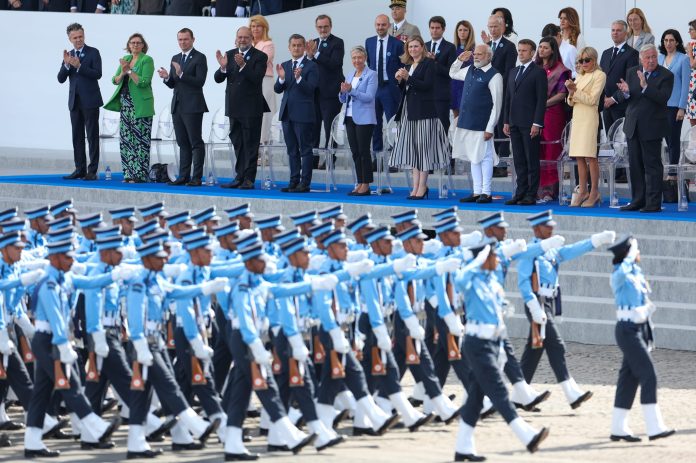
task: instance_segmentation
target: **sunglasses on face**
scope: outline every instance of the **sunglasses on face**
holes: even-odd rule
[[[591,63],[592,61],[592,59],[590,58],[582,58],[578,60],[578,63],[583,64]]]

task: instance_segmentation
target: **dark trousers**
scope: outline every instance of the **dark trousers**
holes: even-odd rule
[[[681,135],[683,120],[677,120],[677,114],[680,108],[674,107],[668,107],[670,126],[670,131],[668,135],[665,139],[669,156],[669,163],[675,165],[679,163],[681,152]],[[674,173],[670,172],[670,175],[676,175],[676,170]]]
[[[180,159],[179,178],[195,180],[201,180],[203,173],[203,168],[205,156],[205,144],[202,138],[202,125],[203,113],[187,113],[175,112],[173,115],[173,122],[176,139],[180,152]],[[191,167],[193,164],[193,173],[191,173]]]
[[[310,123],[302,123],[290,121],[282,121],[283,132],[289,158],[290,176],[290,184],[301,184],[305,186],[310,186],[312,177],[313,155],[313,130],[314,124]]]
[[[333,405],[336,395],[346,389],[346,388],[352,392],[357,401],[368,395],[369,392],[363,368],[357,360],[352,350],[346,354],[338,354],[339,360],[344,362],[345,378],[341,379],[333,379],[331,376],[331,352],[333,349],[333,344],[331,336],[321,327],[319,335],[327,355],[325,362],[322,368],[320,383],[317,394],[317,401],[322,404]]]
[[[99,148],[99,108],[81,108],[79,96],[75,95],[74,108],[70,110],[70,118],[71,120],[75,170],[84,173],[96,174],[98,170],[99,159],[100,155]],[[87,164],[85,142],[85,134],[86,134],[89,147],[89,165]]]
[[[372,375],[372,369],[373,365],[372,358],[372,349],[377,346],[377,340],[374,334],[367,314],[361,313],[359,320],[359,330],[366,336],[363,352],[362,366],[370,393],[377,391],[381,397],[386,398],[393,394],[400,392],[402,389],[399,382],[400,376],[398,368],[393,352],[389,352],[385,353],[380,350],[385,373],[384,375]]]
[[[539,159],[541,138],[538,134],[535,138],[531,138],[530,133],[531,127],[526,127],[510,126],[510,136],[512,148],[514,165],[517,177],[517,183],[515,196],[536,199],[536,194],[539,186],[540,178],[540,163]]]
[[[467,388],[468,398],[461,412],[461,417],[464,422],[473,427],[477,424],[482,407],[484,396],[488,396],[494,407],[508,424],[519,416],[509,398],[508,392],[498,368],[497,361],[500,345],[499,340],[485,340],[470,336],[465,336],[464,345],[464,351],[471,369],[471,385]]]
[[[226,337],[231,329],[229,321],[227,320],[219,303],[215,303],[215,319],[217,323],[217,335],[213,347],[214,351],[212,360],[213,366],[213,373],[215,381],[215,387],[218,393],[223,394],[222,389],[231,367],[232,361],[232,357],[226,343]]]
[[[448,132],[450,127],[450,99],[446,100],[436,100],[435,105],[438,119],[440,120],[446,132]]]
[[[394,321],[394,335],[395,341],[393,351],[401,376],[405,373],[406,366],[409,370],[414,378],[415,382],[422,382],[426,393],[428,397],[433,398],[442,394],[442,390],[435,374],[433,362],[428,350],[423,341],[412,340],[417,349],[420,344],[420,364],[406,365],[406,336],[409,336],[409,332],[399,314],[395,312]]]
[[[355,124],[353,117],[345,117],[345,123],[346,133],[353,158],[358,183],[373,183],[373,177],[371,157],[371,141],[375,126],[374,124],[362,125]]]
[[[626,108],[626,104],[616,105],[616,104],[602,111],[600,120],[603,124],[603,126],[608,135],[609,128],[612,126],[615,121],[621,118],[625,117]]]
[[[661,207],[662,199],[662,190],[663,168],[661,156],[661,140],[641,140],[636,136],[627,139],[627,143],[629,159],[629,172],[631,184],[632,195],[631,204],[644,207]]]
[[[499,157],[510,157],[510,142],[505,141],[503,142],[494,142],[494,147]],[[497,124],[494,129],[494,139],[500,140],[509,138],[503,131],[503,117],[500,117]]]
[[[281,13],[283,10],[283,0],[253,0],[251,4],[251,10],[250,12],[251,16],[258,15],[262,15],[266,16],[268,15]]]
[[[232,329],[226,338],[228,347],[235,359],[235,366],[230,372],[228,380],[228,387],[232,387],[228,406],[226,411],[228,416],[227,426],[237,427],[241,428],[246,415],[252,391],[251,366],[252,357],[247,346],[244,342],[239,329]],[[271,422],[275,422],[286,415],[281,402],[277,385],[272,374],[268,371],[266,377],[268,389],[256,391],[257,396],[270,417]]]
[[[27,414],[27,427],[33,427],[42,428],[46,411],[52,396],[55,381],[54,372],[54,354],[51,334],[43,332],[37,332],[32,341],[32,349],[35,355],[35,375],[34,390]],[[70,367],[69,389],[57,391],[69,410],[74,413],[81,419],[85,418],[92,410],[86,397],[81,391],[81,385],[78,371],[73,363]],[[64,373],[66,367],[63,363],[62,366]]]
[[[324,148],[328,147],[331,142],[330,137],[333,120],[338,115],[341,110],[342,105],[336,97],[326,99],[316,98],[315,105],[316,121],[317,121],[314,127],[314,147],[320,148],[322,126],[323,128],[325,139],[325,143],[321,147]]]
[[[545,331],[545,337],[542,348],[533,349],[531,328],[532,318],[529,309],[525,307],[525,312],[530,324],[529,334],[521,360],[521,368],[525,379],[527,383],[531,383],[539,362],[544,352],[547,353],[550,365],[558,383],[562,382],[569,379],[569,375],[565,358],[565,345],[560,333],[555,326],[554,317],[554,313],[552,305],[546,302],[541,302],[547,316],[547,321]]]
[[[237,180],[254,182],[256,177],[258,155],[261,133],[262,117],[251,117],[247,118],[230,118],[230,138],[234,147],[236,158],[235,171]]]
[[[444,387],[451,366],[457,377],[467,390],[470,382],[470,368],[466,359],[465,355],[461,354],[461,359],[457,360],[449,360],[448,355],[448,346],[447,344],[449,331],[446,322],[440,317],[436,315],[436,329],[438,330],[437,353],[434,357],[435,369],[440,385]]]
[[[524,381],[524,376],[520,364],[515,355],[514,350],[509,338],[504,338],[502,341],[506,356],[506,363],[504,367],[504,372],[511,384],[515,384],[521,381]]]
[[[4,402],[7,396],[8,388],[12,388],[24,410],[27,411],[29,408],[33,392],[33,384],[25,365],[18,353],[15,351],[8,356],[6,369],[7,379],[0,381],[0,403]],[[1,361],[5,360],[5,356],[1,356]]]
[[[292,348],[282,330],[277,335],[273,337],[273,345],[281,363],[281,370],[276,376],[277,383],[281,400],[287,411],[292,399],[296,401],[306,423],[307,422],[315,421],[317,417],[314,401],[315,393],[314,385],[310,374],[310,370],[307,365],[303,365],[303,374],[304,386],[290,387],[289,364],[289,360],[292,356]]]
[[[642,326],[629,322],[617,322],[615,329],[615,335],[617,343],[623,354],[623,358],[618,378],[614,406],[618,408],[631,409],[639,384],[641,388],[641,395],[640,400],[641,404],[657,404],[657,380],[655,370],[643,335]]]
[[[374,151],[381,151],[384,149],[383,144],[383,115],[388,122],[394,116],[398,108],[400,92],[394,83],[390,82],[379,86],[375,98],[375,105],[377,124],[373,133],[372,144]]]

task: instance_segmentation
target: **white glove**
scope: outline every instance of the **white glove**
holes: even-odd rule
[[[103,358],[107,357],[109,352],[109,347],[107,343],[104,331],[97,331],[92,333],[92,339],[94,342],[94,352],[99,356]]]
[[[30,286],[35,283],[43,277],[47,273],[41,269],[35,269],[37,270],[28,271],[20,274],[19,276],[22,286]]]
[[[21,316],[15,318],[15,322],[21,329],[23,333],[29,340],[33,339],[35,333],[35,329],[28,317],[26,313],[22,313]]]
[[[216,9],[215,7],[211,7],[210,14],[211,12],[211,17],[216,17]]]
[[[170,251],[170,253],[172,257],[180,255],[182,252],[183,246],[181,242],[177,241],[173,241],[169,243],[168,243]]]
[[[277,273],[278,269],[277,270],[277,265],[274,261],[270,260],[266,260],[265,266],[263,274],[266,275],[271,275]]]
[[[136,361],[144,366],[151,366],[153,363],[153,356],[149,348],[148,341],[144,338],[137,340],[133,341],[133,346],[136,352]]]
[[[188,341],[193,350],[194,355],[198,358],[202,360],[207,361],[211,359],[213,354],[213,349],[203,343],[202,339],[199,334],[195,339]]]
[[[354,339],[354,350],[360,351],[364,351],[365,341],[365,337],[363,334],[356,330],[355,332]]]
[[[461,234],[461,246],[465,247],[469,247],[473,246],[481,241],[484,235],[478,230],[467,234]]]
[[[238,17],[245,17],[246,13],[246,8],[242,6],[238,6],[235,11],[235,16]]]
[[[310,257],[310,261],[308,270],[315,271],[317,271],[323,266],[324,262],[329,258],[325,255],[321,254],[319,255],[315,255]]]
[[[462,254],[463,262],[466,263],[467,263],[473,259],[473,254],[470,250],[466,248],[462,248]]]
[[[634,312],[633,322],[638,324],[643,323],[644,323],[648,320],[649,312],[648,307],[645,305],[641,306],[639,306],[634,309],[635,314]]]
[[[133,266],[122,266],[120,265],[116,267],[111,271],[111,276],[113,281],[125,280],[129,280],[133,276],[134,272]]]
[[[424,242],[423,247],[423,254],[436,254],[442,249],[443,245],[439,240],[435,239],[431,239]]]
[[[383,324],[373,328],[373,332],[377,340],[377,344],[380,350],[387,352],[391,352],[392,348],[392,343],[387,330],[386,325]]]
[[[529,308],[533,321],[537,323],[543,325],[547,323],[547,317],[545,311],[541,307],[537,299],[535,298],[526,303],[526,306]]]
[[[444,275],[442,274],[453,272],[460,268],[462,262],[457,258],[449,258],[444,260],[438,261],[435,264],[436,271],[438,275]]]
[[[419,340],[423,340],[425,337],[425,332],[422,326],[418,323],[418,318],[414,315],[404,320],[404,322],[409,331],[410,336],[414,339]]]
[[[461,322],[459,317],[453,313],[448,313],[444,318],[444,320],[447,325],[449,332],[453,335],[459,337],[463,336],[465,332],[464,326]]]
[[[350,263],[357,262],[365,260],[369,258],[369,255],[367,251],[361,250],[354,250],[352,251],[348,251],[347,255],[346,262]]]
[[[474,259],[472,262],[475,263],[476,266],[480,266],[484,264],[487,259],[489,255],[491,250],[490,245],[486,245],[478,254]]]
[[[630,243],[631,243],[626,257],[630,259],[631,260],[635,260],[639,252],[639,249],[637,239],[633,238],[635,239],[631,239]]]
[[[393,267],[395,272],[399,274],[411,269],[415,268],[417,259],[415,255],[411,254],[407,254],[405,257],[393,260]]]
[[[76,275],[84,275],[86,272],[87,268],[86,264],[81,263],[74,261],[70,269],[71,272]]]
[[[208,296],[214,293],[223,291],[227,291],[227,285],[230,280],[226,277],[217,277],[212,280],[202,283],[201,288],[204,295]]]
[[[263,345],[262,341],[257,337],[249,346],[253,356],[255,362],[262,365],[270,366],[272,362],[273,358],[271,353],[267,351]]]
[[[77,354],[72,347],[68,342],[57,346],[59,350],[60,354],[60,361],[65,364],[71,364],[75,362],[78,358]]]
[[[309,356],[309,351],[300,335],[296,333],[296,335],[288,337],[288,341],[292,349],[292,357],[296,359],[299,363],[305,363]]]
[[[10,355],[14,350],[14,344],[9,338],[8,334],[7,329],[2,329],[0,332],[0,354],[5,355]]]
[[[338,278],[332,274],[317,276],[312,277],[311,282],[311,287],[313,291],[331,291],[335,288],[338,283]]]
[[[18,264],[20,268],[24,270],[28,270],[45,269],[49,265],[49,261],[45,259],[34,259],[30,260],[23,261]]]
[[[333,349],[339,353],[344,354],[348,353],[351,349],[350,345],[340,328],[336,327],[329,332],[333,345]]]
[[[591,241],[592,245],[596,248],[606,244],[610,244],[614,242],[616,235],[615,231],[611,231],[605,230],[605,231],[591,235]]]
[[[165,277],[174,279],[178,277],[181,273],[185,271],[187,268],[186,264],[165,264],[162,271]]]
[[[501,251],[504,256],[509,259],[518,254],[527,251],[527,246],[525,240],[521,239],[518,239],[501,245]]]
[[[541,246],[543,251],[546,252],[551,249],[555,249],[560,247],[564,245],[565,241],[564,237],[560,235],[555,235],[551,237],[541,241]]]
[[[656,311],[656,307],[654,303],[649,299],[646,298],[646,301],[645,305],[647,308],[648,312],[648,316],[652,316]]]
[[[373,269],[374,265],[374,261],[367,259],[358,262],[348,263],[344,264],[344,269],[349,273],[352,278],[357,278],[361,275],[369,272]]]

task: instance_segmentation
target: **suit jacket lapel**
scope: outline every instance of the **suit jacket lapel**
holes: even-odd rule
[[[520,78],[515,80],[515,88],[517,88],[531,71],[531,69],[534,64],[535,63],[530,63],[523,71],[521,76],[520,77]]]

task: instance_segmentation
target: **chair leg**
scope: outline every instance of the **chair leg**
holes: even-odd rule
[[[688,186],[685,187],[685,173],[683,168],[680,165],[677,169],[678,185],[678,211],[683,212],[688,211],[689,206],[688,193]]]
[[[564,175],[565,171],[565,164],[563,160],[559,158],[558,163],[558,168],[559,190],[558,196],[559,200],[559,205],[563,206],[569,203],[569,196],[566,192],[565,187]]]

